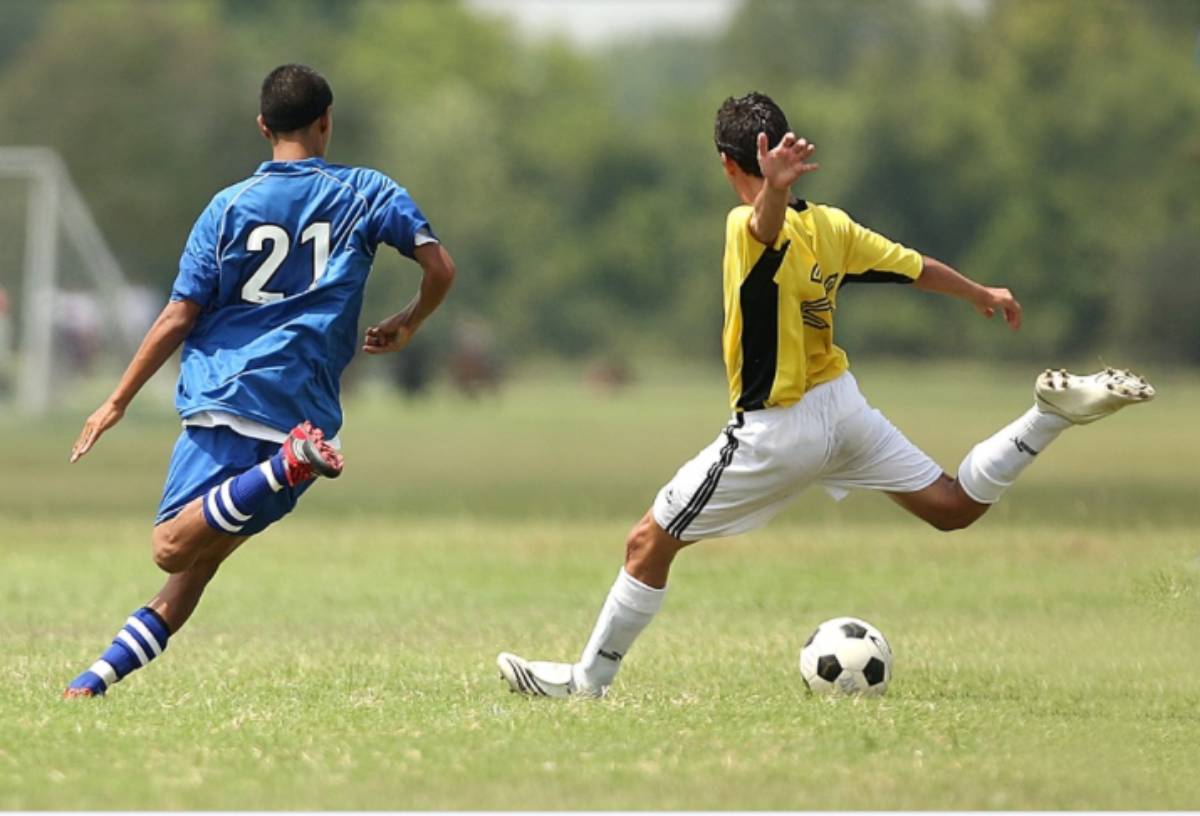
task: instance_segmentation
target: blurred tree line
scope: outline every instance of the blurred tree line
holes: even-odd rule
[[[253,126],[261,77],[279,62],[307,62],[328,75],[336,95],[332,160],[379,167],[408,187],[458,261],[462,272],[448,312],[489,319],[504,346],[515,354],[715,356],[721,317],[719,276],[724,214],[735,202],[719,170],[711,137],[713,113],[725,97],[757,88],[776,97],[796,130],[816,143],[823,167],[797,189],[804,198],[841,205],[862,223],[953,264],[978,280],[1011,287],[1026,305],[1027,326],[1016,338],[978,319],[969,308],[899,287],[865,287],[843,292],[837,339],[852,352],[1032,358],[1045,362],[1106,353],[1133,362],[1149,356],[1200,364],[1200,3],[1183,0],[857,0],[745,0],[725,30],[708,38],[664,36],[582,53],[563,42],[530,42],[504,20],[448,2],[284,0],[93,0],[0,0],[0,144],[46,144],[61,151],[129,276],[167,290],[191,222],[216,190],[249,174],[268,155]],[[416,285],[416,268],[382,252],[363,319],[374,319],[402,305]]]

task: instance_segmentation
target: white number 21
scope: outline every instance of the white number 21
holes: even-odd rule
[[[265,288],[272,277],[287,257],[290,247],[290,237],[283,227],[273,224],[263,224],[254,228],[248,236],[246,247],[250,252],[263,252],[268,241],[271,246],[266,258],[245,283],[241,292],[243,300],[253,303],[268,303],[285,298],[285,293],[269,291]],[[313,279],[309,289],[314,288],[324,272],[328,261],[330,232],[330,222],[316,221],[301,232],[301,243],[313,243]]]

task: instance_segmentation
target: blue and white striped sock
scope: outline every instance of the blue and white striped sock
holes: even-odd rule
[[[281,490],[286,483],[286,468],[282,451],[236,477],[232,477],[209,491],[203,499],[202,506],[205,519],[210,527],[222,533],[237,534],[259,509],[267,498]]]
[[[89,690],[95,695],[103,695],[109,687],[133,671],[144,666],[157,657],[166,649],[170,633],[166,624],[158,614],[148,607],[143,607],[132,613],[109,647],[95,663],[71,682],[68,688]]]

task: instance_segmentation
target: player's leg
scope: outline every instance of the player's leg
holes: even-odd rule
[[[1060,371],[1048,371],[1039,376],[1035,386],[1036,404],[1014,421],[973,448],[960,466],[957,480],[946,474],[877,411],[869,407],[848,375],[836,384],[841,397],[837,429],[838,451],[821,482],[834,493],[857,487],[884,491],[901,506],[940,530],[963,529],[979,519],[1026,467],[1069,426],[1093,422],[1125,406],[1153,398],[1154,391],[1145,380],[1126,371],[1108,370],[1082,378]]]
[[[502,653],[497,660],[500,670],[512,690],[535,696],[601,696],[612,683],[630,648],[661,608],[665,598],[670,567],[679,551],[695,541],[745,532],[762,525],[782,509],[813,478],[825,453],[824,430],[818,396],[810,405],[764,411],[735,418],[718,439],[682,468],[659,493],[651,510],[635,525],[627,538],[624,564],[608,594],[579,660],[576,664],[527,661],[517,655]]]
[[[627,538],[625,562],[607,596],[579,660],[576,664],[526,660],[516,655],[504,652],[497,658],[501,673],[513,690],[534,696],[564,697],[571,696],[600,696],[612,683],[624,658],[637,638],[663,606],[670,567],[676,554],[693,541],[683,541],[667,533],[655,519],[652,508],[634,527]]]
[[[889,491],[890,497],[903,507],[940,530],[953,530],[965,528],[981,517],[1028,466],[1068,427],[1093,422],[1128,405],[1153,399],[1154,390],[1144,379],[1129,372],[1110,369],[1085,377],[1078,377],[1061,370],[1044,372],[1035,382],[1035,404],[1018,418],[975,446],[962,461],[956,479],[943,473],[936,481],[918,491]]]
[[[671,565],[679,551],[690,544],[695,543],[696,539],[684,541],[668,533],[655,519],[654,509],[650,508],[642,518],[631,530],[626,539],[624,572],[648,587],[662,589],[666,587]]]
[[[651,508],[634,527],[627,536],[625,561],[605,600],[591,634],[573,671],[573,678],[578,688],[601,691],[611,686],[623,660],[637,638],[661,609],[665,596],[670,567],[675,557],[682,548],[695,541],[684,541],[670,534],[657,522]]]
[[[155,563],[166,572],[175,573],[186,569],[215,548],[219,549],[226,538],[245,534],[254,517],[279,493],[306,483],[318,475],[333,478],[341,473],[342,457],[325,442],[321,431],[304,422],[295,428],[277,451],[211,486],[201,496],[191,499],[173,515],[172,501],[165,498],[166,510],[160,513],[160,523],[156,525],[153,539]],[[200,429],[192,432],[199,440],[184,440],[220,461],[234,459],[243,452],[230,446],[247,447],[241,438],[226,429]],[[177,471],[187,469],[189,462],[203,459],[188,456],[189,450],[178,451],[179,464],[173,459],[169,484]]]
[[[318,475],[337,476],[341,471],[343,459],[324,442],[322,433],[306,423],[294,429],[282,446],[272,454],[272,444],[239,436],[226,428],[186,429],[176,447],[169,470],[160,517],[153,536],[155,563],[172,574],[160,592],[145,606],[133,612],[102,657],[72,681],[64,696],[74,697],[103,695],[111,685],[152,661],[165,650],[170,636],[188,619],[220,563],[248,536],[259,532],[290,511],[311,481]]]
[[[169,575],[162,588],[146,605],[166,623],[171,635],[176,634],[193,613],[205,589],[221,565],[248,537],[225,536],[206,553],[185,569]]]
[[[172,574],[180,574],[187,571],[193,564],[205,559],[208,554],[219,550],[225,542],[234,537],[222,530],[215,529],[206,522],[203,506],[206,498],[198,498],[187,505],[174,517],[154,526],[152,537],[153,558],[157,566],[165,572]]]
[[[909,512],[941,531],[950,531],[967,528],[986,512],[992,505],[976,501],[967,494],[958,480],[943,472],[936,481],[924,488],[911,492],[887,492],[888,496]]]
[[[958,473],[959,503],[994,504],[1023,471],[1068,427],[1090,423],[1107,416],[1126,406],[1151,400],[1156,392],[1145,379],[1125,370],[1109,368],[1088,376],[1076,376],[1062,370],[1047,370],[1035,381],[1035,404],[1021,416],[973,448],[961,463]]]
[[[244,541],[245,537],[222,536],[207,552],[188,567],[170,575],[162,588],[147,604],[132,613],[110,645],[92,665],[73,680],[64,693],[65,698],[101,696],[113,685],[134,671],[145,666],[164,652],[171,636],[177,633],[195,609],[204,590],[222,562]]]

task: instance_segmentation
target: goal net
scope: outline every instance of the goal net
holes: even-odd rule
[[[0,405],[28,415],[42,414],[57,405],[71,404],[102,394],[98,389],[112,386],[112,376],[128,358],[161,305],[160,295],[143,287],[131,287],[58,154],[45,147],[0,147]]]

